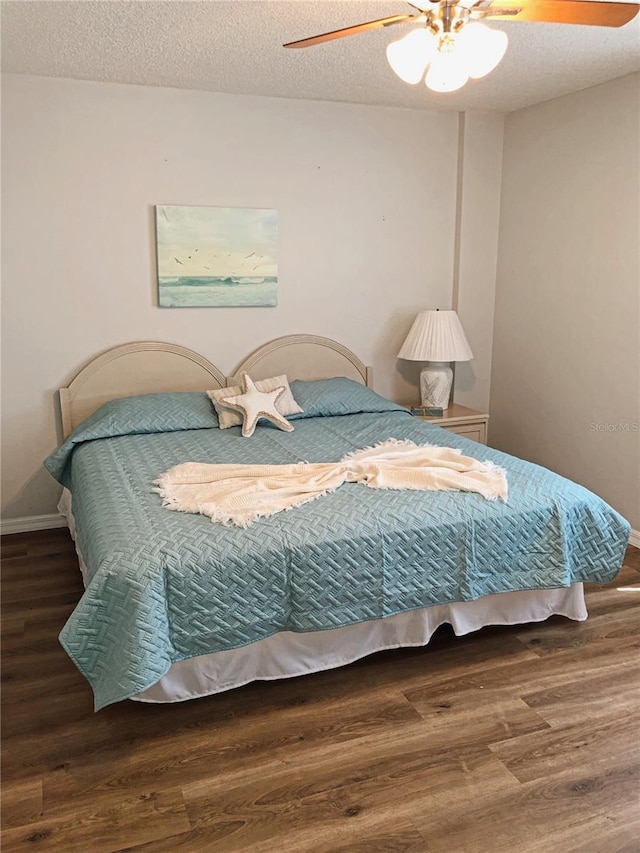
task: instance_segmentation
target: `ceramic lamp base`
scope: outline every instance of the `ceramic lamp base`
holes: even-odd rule
[[[421,403],[423,407],[447,409],[448,408],[453,376],[453,371],[448,363],[431,362],[421,370],[420,381]]]

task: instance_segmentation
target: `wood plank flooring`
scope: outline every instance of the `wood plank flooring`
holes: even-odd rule
[[[640,551],[629,547],[623,570],[614,584],[588,588],[589,621],[579,624],[557,617],[537,625],[487,629],[460,640],[443,628],[427,648],[379,653],[346,668],[286,681],[255,684],[218,696],[163,707],[123,701],[94,715],[90,688],[60,647],[56,637],[82,591],[74,549],[66,530],[4,536],[2,587],[3,710],[2,851],[55,851],[59,853],[198,853],[202,851],[269,853],[376,853],[381,850],[420,853],[639,853],[640,843]]]

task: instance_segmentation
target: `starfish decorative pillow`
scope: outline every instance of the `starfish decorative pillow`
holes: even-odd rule
[[[294,431],[294,426],[276,409],[276,403],[285,391],[284,386],[280,386],[270,391],[260,391],[246,372],[242,376],[242,394],[221,398],[221,402],[241,413],[243,418],[242,433],[243,437],[250,437],[254,432],[259,418],[265,418],[284,431]]]
[[[240,384],[229,387],[207,391],[207,394],[216,410],[220,429],[225,429],[242,424],[242,413],[226,406],[222,402],[222,398],[237,396],[243,393]],[[262,391],[271,391],[281,386],[285,387],[285,392],[277,401],[277,408],[282,415],[287,416],[298,413],[303,411],[293,397],[285,374],[256,381],[255,386]]]

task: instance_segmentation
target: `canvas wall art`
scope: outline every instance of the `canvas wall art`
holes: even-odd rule
[[[277,210],[267,209],[176,206],[156,206],[157,260],[160,307],[271,307],[277,305]]]

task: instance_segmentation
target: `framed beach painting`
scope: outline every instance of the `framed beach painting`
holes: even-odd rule
[[[157,264],[160,307],[271,307],[277,305],[277,211],[270,209],[176,206],[158,205],[156,210]]]

